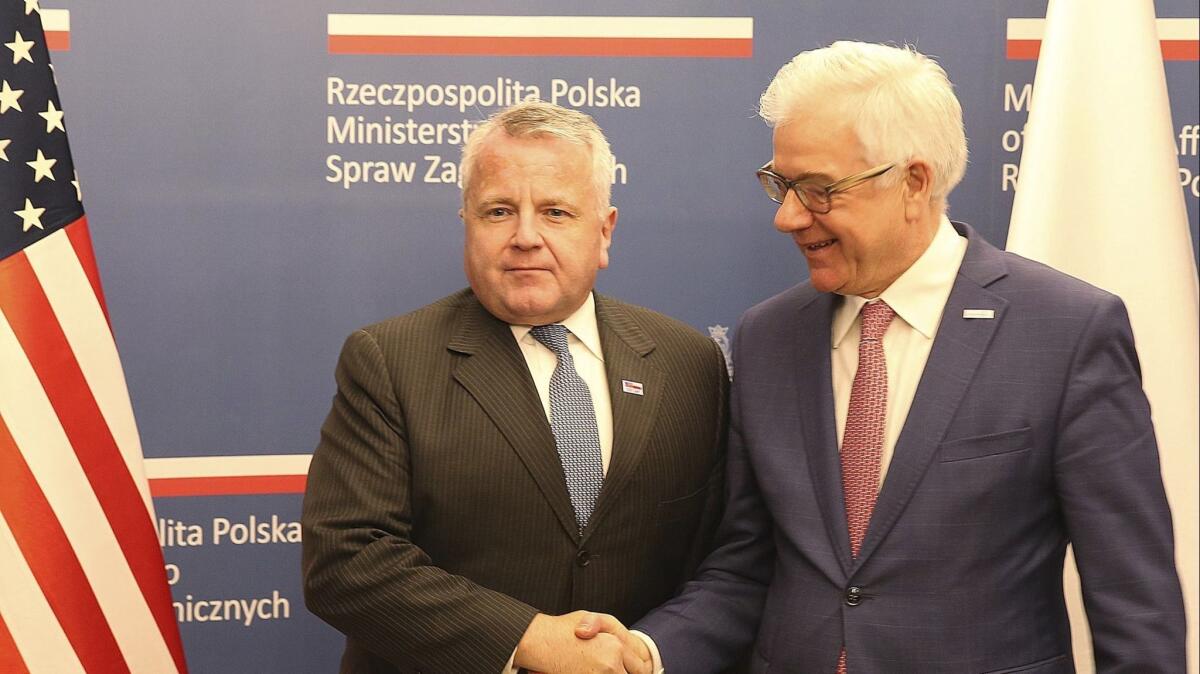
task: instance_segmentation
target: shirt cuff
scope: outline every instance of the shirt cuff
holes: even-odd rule
[[[657,646],[650,636],[637,630],[632,630],[629,632],[642,640],[650,652],[652,660],[652,671],[656,674],[664,674],[665,670],[663,666],[662,660]]]
[[[516,650],[515,648],[507,663],[505,667],[500,674],[518,674],[518,670],[514,665]]]

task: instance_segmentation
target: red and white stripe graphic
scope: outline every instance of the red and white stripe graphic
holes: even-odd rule
[[[0,472],[5,482],[0,495],[0,669],[6,672],[187,672],[154,526],[154,516],[142,465],[141,448],[122,371],[103,302],[85,218],[80,219],[0,262]]]
[[[70,51],[70,11],[65,9],[44,9],[40,10],[47,46],[52,51]]]
[[[1164,60],[1187,61],[1200,61],[1200,19],[1190,18],[1161,18],[1156,21],[1159,40]],[[1007,23],[1007,42],[1006,57],[1011,60],[1037,60],[1045,28],[1045,18],[1008,18]]]
[[[728,58],[750,58],[753,52],[753,19],[749,17],[642,17],[348,14],[328,14],[328,49],[330,53],[350,54],[538,56],[695,57]]]
[[[146,459],[145,463],[151,492],[154,497],[261,494],[303,493],[311,455],[306,454],[290,455],[263,455],[162,458]]]

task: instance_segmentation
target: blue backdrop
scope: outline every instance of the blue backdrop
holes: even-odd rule
[[[56,1],[70,12],[70,49],[52,54],[103,281],[147,458],[310,453],[333,393],[332,370],[343,337],[358,326],[416,308],[464,286],[457,185],[425,180],[430,165],[439,177],[458,157],[457,143],[363,144],[338,141],[345,120],[459,124],[483,119],[495,107],[353,105],[330,93],[331,84],[494,85],[499,77],[539,87],[547,98],[556,79],[575,85],[617,83],[635,107],[580,105],[604,127],[622,166],[612,199],[621,210],[609,268],[599,279],[600,290],[681,318],[701,330],[734,324],[742,310],[805,277],[804,261],[772,227],[773,210],[752,174],[770,155],[770,131],[754,114],[757,98],[776,70],[796,53],[840,38],[911,44],[944,64],[963,104],[972,156],[966,179],[951,197],[951,216],[971,223],[992,242],[1003,246],[1014,192],[1004,178],[1019,162],[1019,138],[1036,61],[1006,57],[1007,19],[1045,16],[1046,0],[972,2],[845,0],[841,2],[620,0],[602,4],[604,14],[618,16],[736,16],[753,18],[753,55],[749,58],[410,56],[330,53],[326,18],[333,13],[595,15],[595,3],[353,0],[157,3]],[[157,497],[156,503],[192,672],[334,671],[342,638],[304,610],[299,581],[299,546],[285,534],[299,516],[299,494]],[[1166,62],[1176,132],[1184,138],[1199,122],[1196,59]],[[346,182],[346,161],[415,162],[412,182]],[[264,598],[251,620],[206,620],[199,601]],[[238,525],[273,524],[284,540],[237,543]],[[1195,0],[1156,0],[1158,17],[1197,18]],[[1200,174],[1194,140],[1180,148],[1181,179]],[[1197,240],[1198,189],[1194,181],[1184,188],[1193,240]],[[1113,180],[1119,183],[1122,166],[1114,157]]]

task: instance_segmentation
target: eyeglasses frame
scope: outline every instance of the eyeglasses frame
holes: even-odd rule
[[[866,181],[881,176],[896,166],[894,162],[880,165],[840,179],[820,188],[825,192],[825,202],[829,205],[823,210],[814,208],[808,203],[808,199],[801,190],[796,190],[796,186],[809,180],[803,177],[793,180],[789,180],[769,169],[773,163],[769,161],[756,171],[755,175],[762,183],[762,178],[766,177],[777,180],[785,186],[784,200],[788,191],[795,193],[806,209],[818,214],[828,214],[832,209],[832,198],[834,194],[844,192]],[[774,198],[768,192],[768,197],[776,203],[783,204],[783,200]]]

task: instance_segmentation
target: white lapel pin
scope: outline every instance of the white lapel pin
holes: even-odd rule
[[[621,384],[623,393],[632,394],[640,396],[644,395],[643,383],[626,380],[622,380]]]
[[[995,315],[994,310],[988,309],[964,309],[962,316],[965,319],[994,319]]]

